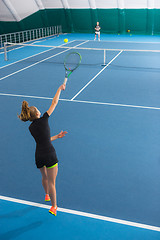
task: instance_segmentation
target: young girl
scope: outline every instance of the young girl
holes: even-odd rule
[[[49,211],[50,213],[55,215],[56,216],[57,211],[56,192],[56,188],[55,186],[58,169],[58,161],[55,150],[51,142],[52,141],[56,140],[56,139],[64,137],[67,133],[66,131],[62,131],[57,135],[50,137],[50,130],[49,126],[48,121],[49,116],[52,114],[55,108],[58,103],[61,92],[61,90],[65,90],[65,83],[58,88],[58,89],[54,97],[53,98],[52,103],[50,107],[47,112],[46,111],[42,117],[40,117],[41,114],[39,110],[34,106],[29,107],[27,102],[23,100],[21,113],[18,117],[24,122],[29,120],[32,122],[29,127],[30,132],[31,134],[34,138],[36,142],[36,145],[35,160],[37,168],[39,168],[42,175],[42,184],[44,188],[46,194],[45,199],[45,201],[50,201],[51,199],[52,206],[50,210]]]

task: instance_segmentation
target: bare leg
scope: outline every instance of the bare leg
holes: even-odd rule
[[[100,32],[98,35],[98,39],[100,42]]]
[[[42,177],[42,183],[44,190],[46,194],[49,194],[48,180],[47,175],[47,170],[45,166],[41,168],[40,169]]]
[[[51,199],[52,206],[55,207],[57,206],[56,193],[56,179],[58,171],[58,165],[52,168],[47,169],[48,185],[49,191],[49,195]]]

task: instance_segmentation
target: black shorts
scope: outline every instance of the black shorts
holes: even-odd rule
[[[54,166],[54,165],[58,163],[58,161],[57,156],[55,151],[53,152],[52,152],[45,154],[36,154],[35,157],[35,161],[37,168],[41,168],[45,166],[48,168],[50,168]]]

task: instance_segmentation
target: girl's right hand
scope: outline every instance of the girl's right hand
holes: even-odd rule
[[[59,86],[60,90],[65,90],[66,85],[64,84],[63,83],[60,87]]]

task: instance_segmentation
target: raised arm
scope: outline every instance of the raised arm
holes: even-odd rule
[[[64,84],[60,86],[57,91],[54,97],[53,98],[52,103],[50,107],[47,112],[49,116],[52,114],[55,108],[58,103],[60,95],[62,90],[65,90],[65,86],[67,85]]]

